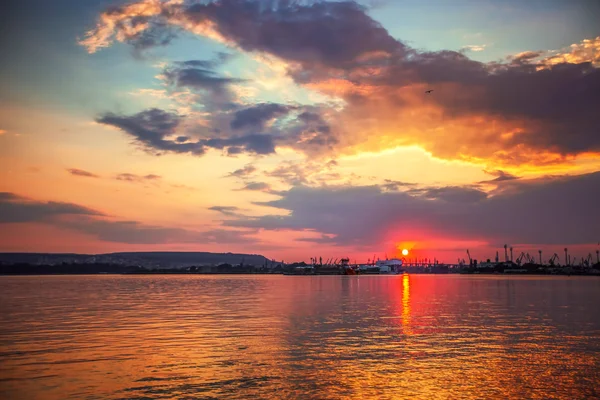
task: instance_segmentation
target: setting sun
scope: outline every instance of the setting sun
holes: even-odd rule
[[[403,248],[402,253],[403,256],[407,256],[409,253],[410,252],[406,249],[404,249]]]

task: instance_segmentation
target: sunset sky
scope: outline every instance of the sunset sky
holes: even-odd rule
[[[409,257],[434,257],[450,263],[465,257],[467,248],[476,259],[493,258],[504,244],[535,255],[542,248],[545,260],[567,247],[579,257],[596,252],[600,238],[600,4],[595,0],[471,1],[372,0],[366,1],[255,0],[144,0],[129,2],[106,0],[24,0],[0,7],[2,61],[0,65],[0,251],[103,253],[117,251],[200,251],[257,253],[284,261],[347,256],[364,262],[373,256],[399,256],[402,248],[411,250]]]

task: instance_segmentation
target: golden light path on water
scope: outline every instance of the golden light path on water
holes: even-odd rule
[[[403,287],[402,294],[402,324],[404,331],[405,335],[411,335],[410,318],[410,277],[408,274],[404,274],[402,280]]]
[[[551,398],[572,399],[597,398],[600,394],[600,279],[593,277],[493,277],[422,275],[293,277],[282,276],[88,276],[0,277],[0,399],[166,399],[183,398],[206,399],[222,398],[335,399],[544,399]]]

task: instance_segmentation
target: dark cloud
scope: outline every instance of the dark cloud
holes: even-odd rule
[[[185,67],[178,65],[164,70],[163,73],[169,84],[179,87],[188,87],[194,89],[208,90],[216,94],[222,94],[228,90],[228,85],[235,83],[244,82],[240,79],[222,77],[212,70],[194,67]]]
[[[232,43],[245,51],[271,54],[287,62],[290,76],[297,82],[328,93],[334,87],[333,93],[345,101],[347,107],[340,113],[330,112],[329,123],[320,123],[318,115],[300,111],[295,125],[286,126],[285,135],[278,135],[277,144],[293,147],[309,154],[320,154],[366,142],[374,132],[395,131],[401,144],[419,144],[437,155],[448,158],[463,157],[492,158],[500,163],[511,164],[564,162],[565,156],[600,150],[600,136],[597,131],[600,121],[597,106],[600,102],[600,69],[594,66],[582,46],[574,48],[573,55],[549,55],[544,52],[526,52],[500,63],[483,63],[471,59],[461,52],[447,51],[426,52],[411,48],[394,38],[355,1],[316,2],[226,0],[211,2],[192,0],[180,3],[164,3],[146,20],[154,30],[167,21],[174,26],[199,31]],[[424,134],[410,136],[411,127],[420,132],[425,131],[412,116],[402,119],[398,111],[437,104],[444,114],[426,121],[435,134],[436,127],[460,122],[472,127],[480,119],[498,121],[498,128],[490,130],[486,135],[474,135],[452,134],[441,137],[428,137]],[[222,92],[234,79],[216,75],[205,61],[176,64],[164,73],[173,84]],[[135,24],[135,11],[129,6],[104,15],[100,25],[83,44],[93,51],[111,42],[114,34],[128,42],[137,39],[137,29],[129,38],[126,27]],[[233,119],[231,126],[261,125],[270,115],[255,110],[258,118]],[[562,157],[551,157],[549,161],[540,156],[539,151],[545,151]],[[423,87],[436,89],[431,95],[423,97]],[[363,129],[368,124],[376,124],[373,130]],[[588,40],[586,49],[595,44]],[[234,148],[232,154],[242,150]]]
[[[501,170],[496,170],[492,171],[483,171],[487,174],[495,177],[496,178],[490,180],[479,182],[482,183],[497,183],[511,181],[520,179],[519,177],[506,172]]]
[[[56,217],[65,216],[99,216],[103,215],[101,212],[85,207],[70,203],[49,201],[45,202],[36,201],[21,197],[12,193],[2,192],[0,195],[0,223],[42,222]]]
[[[74,168],[70,168],[66,170],[73,175],[82,177],[99,178],[99,176],[95,174],[84,170]]]
[[[244,150],[242,147],[236,146],[232,146],[227,148],[226,152],[228,156],[234,156],[240,154],[244,152]]]
[[[316,231],[328,236],[322,240],[340,245],[375,246],[390,240],[410,240],[417,235],[450,237],[454,239],[485,240],[496,243],[552,244],[556,245],[597,243],[600,215],[597,211],[597,200],[600,195],[600,172],[580,176],[544,179],[535,181],[515,181],[513,190],[488,197],[474,192],[468,188],[462,192],[455,188],[444,190],[437,188],[434,193],[441,197],[431,198],[412,195],[406,192],[386,192],[377,186],[349,187],[324,187],[316,188],[298,186],[280,193],[283,198],[259,204],[289,211],[287,216],[269,215],[255,218],[245,217],[223,222],[228,226],[268,229],[287,229]]]
[[[473,203],[481,201],[487,198],[487,194],[479,189],[474,188],[451,186],[444,187],[438,187],[418,189],[409,189],[407,192],[414,195],[418,195],[428,199],[442,200],[446,202],[465,203]]]
[[[163,21],[139,16],[130,20],[133,26],[150,23],[149,27],[141,31],[130,37],[129,41],[134,46],[134,55],[138,57],[143,56],[144,52],[149,49],[170,44],[178,35],[179,29]]]
[[[364,8],[352,1],[332,2],[311,2],[303,4],[293,1],[269,1],[224,0],[217,2],[193,4],[183,10],[185,17],[194,24],[213,23],[217,32],[229,40],[233,41],[246,51],[260,51],[276,55],[284,59],[304,63],[319,63],[328,66],[342,67],[355,62],[356,58],[366,53],[379,51],[389,53],[400,52],[404,46],[392,37],[382,26],[367,15]]]
[[[194,142],[180,142],[166,139],[166,137],[174,134],[181,121],[182,117],[176,114],[157,109],[150,109],[130,116],[107,113],[98,118],[96,122],[116,127],[134,137],[135,140],[143,145],[149,150],[182,153],[189,153],[195,155],[203,155],[207,148],[224,149],[232,147],[241,149],[245,152],[257,154],[270,154],[275,152],[275,144],[272,136],[264,134],[252,134],[223,138],[200,139]]]
[[[184,68],[190,68],[188,67],[207,69],[214,69],[222,65],[234,57],[234,55],[229,53],[221,52],[217,52],[216,57],[211,60],[190,60],[178,62],[175,62],[174,65]]]
[[[263,129],[265,123],[278,116],[286,115],[290,111],[290,107],[274,103],[261,103],[235,112],[232,120],[230,124],[232,129],[240,129],[248,127],[254,128],[259,130]]]
[[[180,123],[181,117],[177,114],[154,108],[137,113],[131,116],[121,115],[113,113],[107,113],[95,119],[99,123],[116,127],[127,133],[135,138],[135,140],[149,148],[166,151],[185,152],[190,152],[201,155],[204,151],[204,147],[193,146],[187,143],[183,144],[164,139],[166,136],[174,134],[177,127]]]
[[[322,120],[321,116],[318,114],[311,112],[302,112],[298,117],[298,119],[307,123],[314,122],[321,122]]]
[[[204,145],[212,148],[223,149],[227,147],[238,147],[242,148],[247,152],[258,154],[270,154],[275,152],[275,144],[272,136],[264,134],[250,134],[244,136],[232,137],[223,139],[219,138],[209,139],[203,140]]]
[[[396,89],[413,85],[420,85],[435,88],[435,92],[426,99],[443,107],[450,118],[486,115],[491,119],[504,120],[509,126],[514,125],[514,133],[508,141],[501,138],[502,131],[496,132],[493,138],[474,138],[481,143],[486,141],[491,152],[525,146],[530,149],[541,149],[564,154],[575,154],[587,151],[600,151],[600,138],[595,129],[600,123],[600,115],[595,111],[600,101],[600,70],[585,62],[576,64],[564,63],[548,66],[542,63],[530,64],[525,62],[528,58],[519,58],[522,62],[517,64],[489,65],[472,60],[462,54],[450,51],[439,52],[415,53],[409,58],[395,59],[378,74],[360,78],[362,84],[374,85],[385,94],[387,104],[396,104]],[[525,154],[523,159],[505,159],[508,163],[519,164],[530,158]],[[348,99],[356,108],[362,105],[351,95]]]

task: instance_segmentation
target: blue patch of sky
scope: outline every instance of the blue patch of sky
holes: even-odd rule
[[[467,45],[487,45],[485,51],[468,53],[471,58],[484,62],[502,59],[509,55],[530,50],[545,50],[560,49],[587,38],[600,36],[600,0],[574,0],[570,1],[556,0],[458,0],[454,1],[440,0],[392,0],[377,2],[375,7],[370,8],[369,14],[378,21],[396,38],[415,48],[431,51],[446,50],[458,50]],[[365,4],[372,2],[367,0]]]
[[[86,31],[94,27],[100,13],[115,2],[108,0],[60,0],[54,1],[30,0],[17,4],[9,10],[11,24],[6,30],[11,37],[3,43],[5,60],[1,68],[3,77],[0,83],[2,90],[1,100],[34,107],[53,106],[87,114],[101,111],[121,103],[121,93],[129,91],[152,78],[156,72],[150,65],[132,57],[130,47],[123,45],[117,45],[94,54],[88,54],[85,49],[77,43],[77,39],[83,37]]]
[[[116,4],[114,0],[27,0],[13,3],[2,16],[3,34],[0,41],[3,51],[3,61],[0,65],[0,101],[9,101],[15,104],[58,106],[88,115],[107,110],[130,112],[139,109],[140,103],[127,94],[142,88],[161,88],[155,77],[158,71],[155,65],[158,61],[201,59],[211,59],[217,51],[236,52],[212,40],[189,34],[182,35],[168,46],[152,50],[142,59],[133,57],[131,46],[119,43],[90,55],[76,42],[88,30],[95,26],[98,15],[110,5]],[[485,52],[469,52],[470,57],[482,61],[499,60],[509,55],[528,50],[559,49],[587,38],[600,36],[600,0],[531,0],[526,2],[515,0],[459,0],[455,1],[437,0],[360,0],[369,7],[369,14],[378,21],[395,37],[416,48],[427,50],[459,49],[467,45],[487,45]],[[220,71],[235,77],[248,77],[256,74],[259,64],[248,55],[240,55],[221,67]],[[260,98],[270,101],[283,101],[286,96],[282,92],[263,90]],[[312,102],[308,94],[297,90],[302,102]]]

